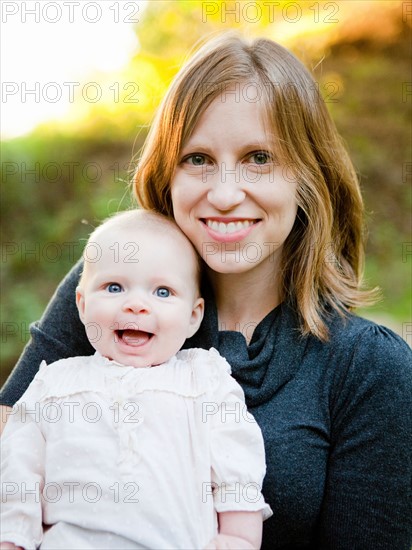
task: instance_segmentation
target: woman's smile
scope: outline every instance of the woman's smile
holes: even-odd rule
[[[202,223],[206,226],[206,230],[209,236],[218,241],[223,242],[234,242],[241,241],[249,235],[255,226],[259,223],[259,219],[224,218],[223,218],[214,217],[210,218],[201,219]]]

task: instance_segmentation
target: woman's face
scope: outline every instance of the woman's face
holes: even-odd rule
[[[296,183],[289,172],[273,156],[273,144],[265,129],[262,109],[258,103],[249,101],[241,94],[241,89],[223,94],[214,100],[200,118],[189,140],[184,144],[172,182],[171,189],[174,214],[177,223],[192,242],[209,267],[218,273],[240,273],[255,269],[270,274],[278,269],[283,245],[293,226],[297,212]]]

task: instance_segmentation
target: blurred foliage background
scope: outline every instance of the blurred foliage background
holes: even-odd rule
[[[80,256],[83,245],[91,229],[110,213],[126,208],[131,204],[129,180],[155,109],[178,68],[198,40],[218,31],[238,29],[248,36],[267,36],[290,48],[312,71],[358,170],[368,213],[367,282],[382,287],[383,299],[377,306],[361,313],[394,329],[411,344],[412,336],[411,289],[411,115],[411,14],[407,11],[410,3],[397,1],[275,2],[202,2],[192,1],[148,1],[135,29],[140,45],[139,51],[124,69],[114,74],[95,74],[89,79],[111,88],[110,96],[94,104],[75,99],[68,118],[39,126],[31,134],[2,142],[2,201],[1,205],[2,259],[1,267],[2,309],[1,383],[5,380],[28,338],[28,324],[39,317],[58,283]]]

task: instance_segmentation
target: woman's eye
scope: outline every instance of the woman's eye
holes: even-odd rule
[[[193,155],[187,156],[184,160],[184,162],[186,162],[194,166],[202,166],[206,164],[206,157],[203,155],[199,154],[195,154]]]
[[[257,152],[250,155],[250,157],[251,161],[255,163],[255,164],[262,165],[266,164],[271,161],[271,157],[269,153],[263,152]]]
[[[119,293],[123,290],[121,285],[117,283],[109,283],[106,288],[109,293]]]
[[[156,295],[163,298],[166,298],[170,296],[170,290],[164,287],[158,287],[160,288],[156,289]]]

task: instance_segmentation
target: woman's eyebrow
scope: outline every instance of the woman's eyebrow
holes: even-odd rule
[[[188,150],[192,151],[199,150],[207,152],[212,150],[211,146],[206,144],[207,140],[199,141],[201,140],[191,141],[190,138],[182,148],[181,150],[184,151]]]
[[[235,149],[238,151],[254,151],[259,150],[268,149],[272,150],[275,144],[275,139],[268,137],[265,139],[255,139],[246,143],[240,143]],[[181,151],[183,154],[190,152],[213,153],[214,149],[213,145],[206,144],[206,142],[198,140],[192,142],[189,140],[183,147]]]

